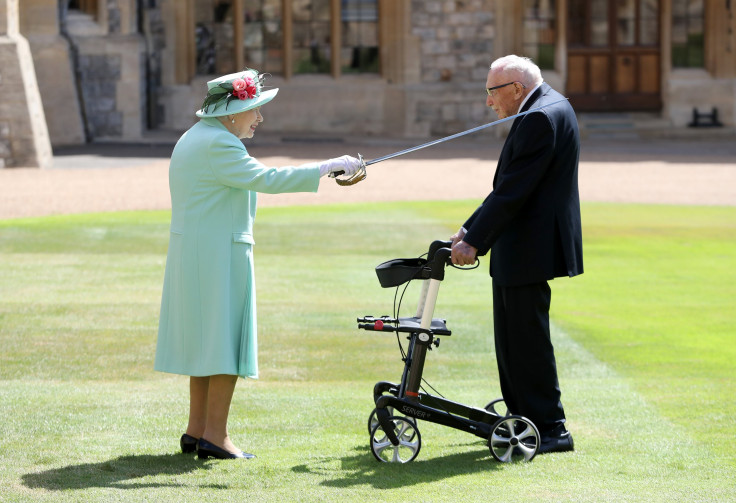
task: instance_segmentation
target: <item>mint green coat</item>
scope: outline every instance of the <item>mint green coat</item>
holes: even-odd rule
[[[193,376],[225,374],[258,378],[256,302],[253,260],[253,224],[256,213],[257,193],[316,192],[319,184],[319,168],[317,164],[295,167],[268,168],[250,156],[240,140],[226,129],[217,119],[203,118],[183,135],[175,146],[170,162],[169,179],[172,208],[170,235],[162,297],[157,346],[154,369],[160,371]]]

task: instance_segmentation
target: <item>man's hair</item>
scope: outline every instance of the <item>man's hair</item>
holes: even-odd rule
[[[510,73],[519,75],[519,81],[529,88],[539,85],[543,80],[540,69],[530,58],[513,55],[509,55],[497,59],[492,63],[490,69],[494,71],[499,70],[506,74]]]

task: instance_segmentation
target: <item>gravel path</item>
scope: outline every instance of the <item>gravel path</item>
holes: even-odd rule
[[[0,219],[60,214],[146,209],[169,209],[169,197],[167,180],[168,160],[172,145],[112,145],[108,144],[56,151],[53,168],[44,170],[21,168],[0,170]],[[581,197],[584,201],[663,203],[694,205],[736,205],[736,139],[722,138],[696,141],[592,140],[583,142],[579,177]],[[487,136],[481,139],[460,139],[371,166],[366,180],[352,187],[339,187],[332,180],[323,179],[318,194],[259,195],[259,206],[415,200],[483,199],[489,191],[502,139]],[[276,166],[294,164],[360,152],[368,159],[410,147],[420,142],[391,140],[299,139],[259,137],[246,143],[252,155],[268,165]]]

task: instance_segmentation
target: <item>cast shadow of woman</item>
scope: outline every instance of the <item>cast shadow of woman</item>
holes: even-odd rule
[[[196,459],[196,457],[179,454],[168,454],[164,455],[128,455],[97,463],[85,463],[56,468],[40,472],[23,474],[22,478],[24,485],[31,489],[43,489],[51,491],[72,490],[80,490],[97,487],[103,487],[123,489],[136,489],[148,487],[180,487],[182,484],[180,479],[168,481],[152,481],[150,477],[163,476],[176,476],[209,469],[211,465]],[[212,488],[222,488],[217,485],[211,485]],[[146,477],[146,481],[137,480]]]

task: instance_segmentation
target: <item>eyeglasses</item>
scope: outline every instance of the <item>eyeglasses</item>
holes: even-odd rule
[[[494,97],[496,93],[494,92],[498,89],[514,84],[519,83],[522,87],[524,89],[527,87],[522,83],[517,81],[513,81],[507,83],[496,86],[490,88],[486,88],[487,93],[489,97]]]

